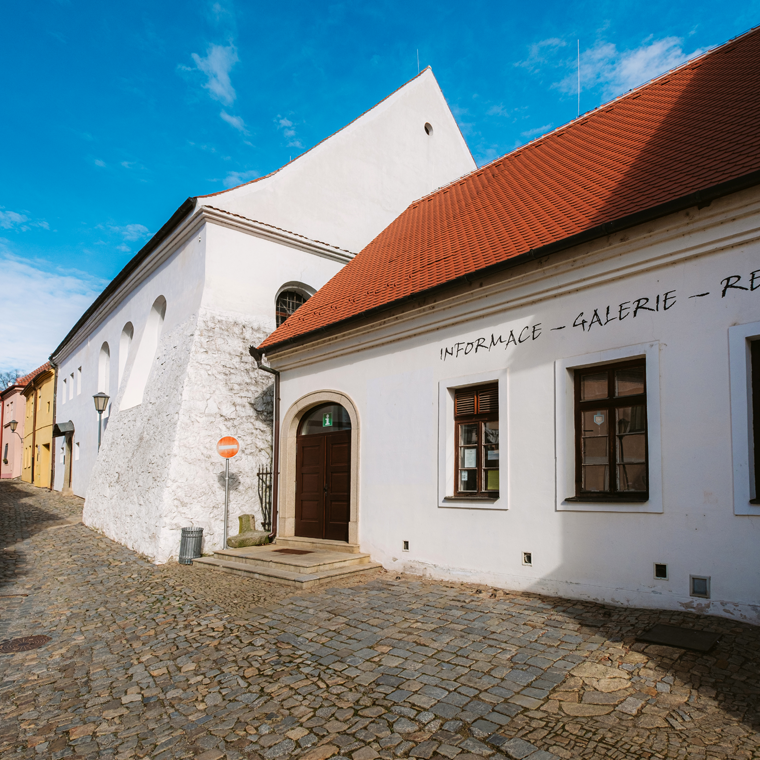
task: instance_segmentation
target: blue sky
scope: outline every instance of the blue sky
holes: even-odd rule
[[[577,116],[576,41],[581,45],[581,111],[585,111],[760,23],[760,0],[673,0],[669,2],[546,2],[539,4],[492,2],[310,2],[250,3],[209,0],[113,3],[40,0],[34,3],[5,4],[0,51],[3,69],[0,178],[0,368],[28,370],[40,365],[102,288],[188,196],[209,193],[270,172],[349,122],[416,74],[419,66],[431,65],[478,163],[484,163]]]

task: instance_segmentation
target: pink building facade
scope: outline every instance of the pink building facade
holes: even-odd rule
[[[22,392],[25,384],[25,378],[19,378],[16,383],[0,392],[0,400],[2,404],[0,415],[0,478],[7,479],[20,477],[22,472],[23,444],[25,412],[25,399]],[[16,430],[12,432],[11,423],[14,419],[17,423]]]

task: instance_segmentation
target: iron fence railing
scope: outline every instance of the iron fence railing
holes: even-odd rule
[[[257,474],[258,480],[258,494],[262,512],[262,529],[270,532],[272,528],[271,520],[272,504],[272,470],[264,466],[259,466]]]

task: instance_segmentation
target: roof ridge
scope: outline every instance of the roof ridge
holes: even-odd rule
[[[285,164],[267,174],[236,186],[205,195],[194,196],[199,199],[217,196],[263,180],[271,177],[278,173],[316,149],[322,144],[345,130],[357,121],[372,111],[401,90],[409,85],[424,74],[429,70],[432,75],[432,67],[428,65],[416,75],[405,82],[372,106],[364,111],[342,127],[321,140],[317,143]]]

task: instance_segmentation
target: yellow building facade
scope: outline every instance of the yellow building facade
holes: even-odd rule
[[[23,394],[26,398],[22,481],[41,487],[50,487],[51,483],[52,457],[53,453],[52,440],[55,408],[55,372],[48,363],[31,373],[34,377],[24,388]]]

